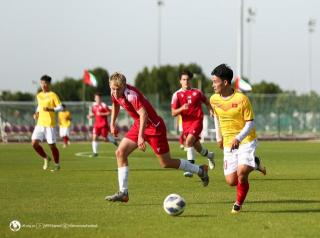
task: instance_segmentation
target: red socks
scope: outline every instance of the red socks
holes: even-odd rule
[[[63,137],[64,144],[67,144],[69,139],[68,136],[64,136],[66,137]]]
[[[47,156],[43,149],[41,145],[38,145],[36,148],[35,146],[33,147],[38,154],[43,158],[45,159]]]
[[[242,205],[245,199],[249,189],[249,184],[248,182],[242,183],[238,182],[237,187],[237,198],[236,203],[240,206]]]
[[[59,164],[59,152],[57,148],[55,147],[51,148],[51,149],[54,160],[56,164]]]

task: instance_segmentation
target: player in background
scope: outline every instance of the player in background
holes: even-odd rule
[[[109,128],[108,119],[107,117],[111,114],[111,111],[107,105],[103,102],[102,101],[102,94],[98,92],[96,92],[94,98],[95,102],[93,103],[91,112],[87,117],[88,119],[95,118],[92,135],[92,147],[93,153],[92,157],[97,157],[98,155],[98,139],[100,135],[103,137],[106,142],[110,142],[117,146],[118,144],[114,138],[108,135]]]
[[[215,113],[215,123],[217,142],[220,148],[223,149],[224,155],[224,173],[226,181],[230,186],[237,186],[237,192],[236,201],[232,208],[232,213],[237,213],[240,211],[249,190],[249,174],[255,169],[266,175],[266,169],[259,158],[254,156],[257,144],[257,139],[254,118],[254,113],[250,102],[247,96],[239,92],[234,91],[231,82],[233,78],[233,70],[224,64],[221,64],[212,71],[212,76],[213,88],[215,92],[210,98],[210,102]]]
[[[65,104],[62,104],[63,110],[58,113],[59,129],[59,134],[60,136],[63,140],[63,148],[66,148],[70,143],[69,139],[70,133],[71,121],[72,119],[70,111],[67,110]]]
[[[173,159],[170,154],[166,131],[166,127],[163,120],[156,112],[150,103],[138,89],[126,83],[126,79],[124,75],[116,72],[117,73],[112,74],[109,80],[109,85],[111,90],[112,102],[112,110],[110,126],[111,133],[116,136],[118,132],[117,130],[116,121],[121,105],[133,119],[134,123],[120,143],[116,151],[116,156],[118,168],[118,172],[119,192],[110,196],[106,196],[105,200],[112,201],[126,202],[129,200],[128,189],[128,175],[129,171],[128,160],[128,156],[137,148],[142,151],[146,151],[146,142],[149,143],[158,159],[161,167],[166,168],[174,168],[198,174],[202,181],[203,186],[207,186],[209,182],[209,178],[207,173],[208,169],[207,165],[198,166],[190,163],[186,160],[180,159]]]
[[[44,162],[43,167],[44,171],[48,169],[51,158],[46,153],[40,144],[45,138],[50,148],[55,164],[55,168],[51,171],[56,171],[60,169],[59,156],[59,151],[56,146],[55,121],[55,112],[62,111],[62,105],[59,98],[55,93],[50,90],[51,77],[47,75],[43,75],[40,80],[40,86],[42,91],[37,94],[36,97],[38,106],[36,111],[34,115],[34,119],[38,121],[35,127],[31,138],[32,140],[32,145],[35,151],[42,157]]]
[[[200,141],[200,135],[202,131],[203,127],[203,118],[202,103],[204,103],[209,113],[209,114],[213,116],[213,110],[207,97],[203,94],[201,90],[197,89],[191,87],[191,82],[193,75],[190,71],[186,70],[181,72],[179,76],[180,80],[181,88],[174,93],[172,97],[171,106],[172,116],[177,117],[175,116],[181,115],[182,119],[183,134],[185,139],[185,145],[187,153],[187,158],[190,163],[195,163],[195,150],[203,156],[208,158],[209,165],[210,169],[214,169],[215,165],[214,158],[214,153],[209,151],[201,145]],[[194,174],[185,171],[184,176],[187,177],[192,177]]]

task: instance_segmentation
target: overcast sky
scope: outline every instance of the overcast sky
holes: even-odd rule
[[[151,67],[156,66],[158,61],[158,0],[0,0],[1,13],[0,18],[0,90],[24,91],[35,92],[37,87],[32,81],[38,81],[42,74],[50,74],[55,81],[67,77],[82,78],[83,70],[101,66],[110,72],[117,71],[123,72],[131,84],[136,75],[144,66]],[[311,86],[319,95],[320,91],[320,0],[245,0],[246,17],[248,7],[252,7],[256,12],[254,24],[245,23],[244,74],[250,77],[253,84],[264,80],[275,83],[285,90],[295,90],[299,93],[309,92]],[[228,63],[236,72],[237,52],[237,39],[239,19],[239,0],[164,0],[164,4],[161,8],[162,16],[162,25],[161,64],[198,63],[209,78],[212,68],[221,63]],[[311,37],[312,61],[312,81],[309,80],[309,37]],[[308,21],[311,17],[317,20],[314,33],[308,34]]]

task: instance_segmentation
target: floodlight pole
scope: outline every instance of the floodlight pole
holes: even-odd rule
[[[239,75],[241,79],[243,75],[243,24],[244,6],[244,0],[240,0],[240,17],[238,35],[238,44],[237,49],[238,47],[237,64],[237,75]]]
[[[247,16],[246,21],[248,24],[248,47],[247,68],[247,75],[246,75],[251,81],[251,65],[252,59],[251,61],[252,51],[252,27],[251,23],[254,23],[255,19],[256,12],[250,7],[248,9],[248,18]]]
[[[316,20],[311,18],[310,18],[308,22],[308,30],[309,34],[308,47],[308,62],[309,80],[310,92],[311,92],[313,88],[312,87],[312,34],[315,30]]]
[[[161,65],[161,27],[162,29],[161,24],[161,8],[164,4],[162,0],[158,0],[157,2],[158,8],[158,60],[157,58],[158,67],[162,66]]]

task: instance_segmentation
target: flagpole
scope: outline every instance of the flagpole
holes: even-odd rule
[[[82,90],[83,88],[82,92],[83,91],[82,99],[83,105],[83,124],[86,124],[86,114],[85,99],[85,90],[86,86],[84,80],[84,78],[83,79],[83,85]],[[82,76],[84,77],[86,76]]]
[[[85,102],[85,84],[83,81],[83,90],[82,101]]]

